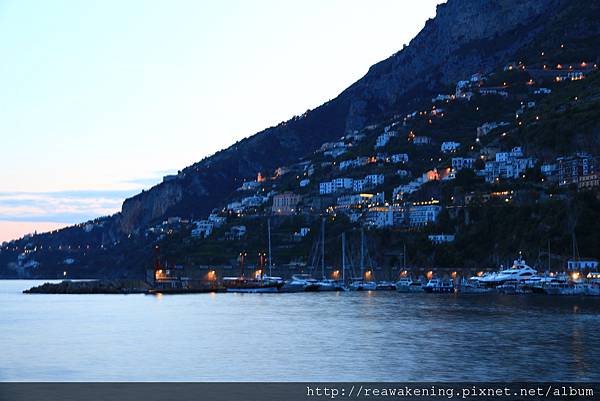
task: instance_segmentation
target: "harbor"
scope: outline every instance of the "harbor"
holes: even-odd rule
[[[352,271],[345,266],[333,271],[330,278],[323,275],[319,278],[312,274],[304,273],[296,273],[287,278],[272,275],[263,264],[249,272],[241,264],[241,275],[220,277],[215,270],[200,271],[178,268],[164,268],[158,262],[154,269],[149,270],[146,280],[66,280],[56,283],[47,283],[25,290],[24,293],[69,294],[183,294],[225,292],[234,293],[266,293],[273,294],[358,291],[393,291],[410,294],[420,293],[437,294],[481,294],[572,296],[600,296],[600,272],[592,270],[595,266],[591,265],[587,270],[551,272],[535,270],[520,257],[513,262],[511,267],[495,271],[481,271],[471,275],[456,271],[439,271],[429,270],[420,274],[405,270],[401,271],[397,280],[375,280],[373,270],[367,270],[357,277],[352,276]]]

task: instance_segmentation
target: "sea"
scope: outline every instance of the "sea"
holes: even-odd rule
[[[60,295],[22,294],[23,290],[45,282],[32,280],[2,280],[0,284],[0,381],[596,381],[600,381],[600,297],[552,297],[541,295],[506,295],[402,294],[394,291],[384,292],[299,293],[279,294],[93,295]]]

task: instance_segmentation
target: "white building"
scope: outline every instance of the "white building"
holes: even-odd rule
[[[375,195],[366,193],[357,194],[349,195],[342,196],[337,198],[337,206],[342,208],[346,208],[359,206],[366,205],[374,205],[381,204],[385,202],[385,196],[383,192]]]
[[[347,151],[347,149],[339,148],[338,149],[328,150],[330,151],[325,151],[323,154],[328,157],[336,158],[346,153]]]
[[[507,162],[512,159],[523,157],[524,155],[523,151],[521,147],[514,147],[508,152],[500,152],[496,153],[495,160],[498,162]]]
[[[205,238],[211,235],[215,226],[214,227],[214,223],[208,220],[202,220],[194,223],[195,227],[191,232],[191,236],[195,238]]]
[[[321,195],[327,194],[331,194],[339,191],[353,188],[353,179],[349,178],[337,178],[328,182],[324,182],[319,184],[319,191]]]
[[[423,203],[415,203],[409,207],[408,220],[410,226],[415,227],[424,226],[436,222],[438,216],[441,211],[441,207],[437,204],[430,202],[425,202]]]
[[[397,132],[393,131],[387,131],[377,137],[376,141],[375,148],[380,148],[386,146],[388,142],[389,142],[391,138],[397,136]]]
[[[431,138],[427,136],[415,136],[413,140],[413,144],[418,145],[423,145],[430,144],[431,142]]]
[[[369,203],[374,196],[371,194],[354,194],[352,195],[348,195],[342,196],[337,198],[337,202],[336,203],[338,207],[351,207],[356,206],[365,205]]]
[[[227,217],[219,216],[217,213],[213,212],[208,216],[208,220],[214,224],[216,226],[214,227],[219,227],[225,223],[227,219],[225,218]]]
[[[402,223],[404,214],[402,208],[398,206],[375,206],[369,208],[365,215],[365,225],[378,229],[400,225]]]
[[[255,190],[261,187],[261,183],[257,181],[247,181],[242,184],[242,185],[238,190],[244,191]]]
[[[232,226],[230,230],[225,234],[225,239],[228,240],[235,240],[243,238],[246,234],[247,230],[245,225],[240,225],[238,226]]]
[[[460,143],[452,141],[446,141],[442,143],[441,147],[441,151],[444,153],[453,153],[457,151],[460,146]]]
[[[395,154],[391,155],[390,159],[392,163],[396,164],[399,163],[405,163],[409,161],[409,157],[408,154],[404,153],[399,153],[401,154]]]
[[[428,237],[429,241],[434,242],[432,243],[439,244],[449,242],[453,242],[455,238],[455,236],[454,235],[444,234],[435,234],[433,235],[429,235]]]
[[[510,152],[500,152],[496,154],[496,160],[486,162],[484,170],[482,170],[477,174],[485,177],[486,182],[493,182],[499,178],[515,179],[521,177],[526,170],[535,166],[535,159],[522,157],[522,152],[520,148],[515,148]]]
[[[352,168],[363,166],[367,164],[368,164],[368,158],[366,157],[356,157],[358,158],[347,160],[341,161],[339,164],[339,168],[341,171],[346,170]]]
[[[227,203],[226,210],[232,211],[236,213],[242,212],[244,209],[244,207],[241,202],[237,201],[235,201],[228,204]]]
[[[353,180],[353,188],[352,188],[354,192],[360,192],[364,190],[366,188],[364,179]]]
[[[570,259],[572,260],[568,260],[567,265],[568,270],[597,270],[598,266],[598,262],[597,260],[589,259],[584,259],[576,260]]]
[[[488,122],[479,127],[477,127],[477,137],[480,137],[488,135],[491,131],[499,127],[506,126],[510,125],[509,124],[508,122]]]
[[[323,143],[319,151],[322,152],[330,151],[334,149],[345,149],[347,145],[342,141],[339,141],[335,142],[329,142]]]
[[[436,97],[432,98],[432,103],[441,102],[454,99],[453,98],[453,96],[451,95],[438,94]]]
[[[541,165],[540,169],[542,174],[547,177],[551,177],[557,175],[559,169],[557,163],[549,163]]]
[[[366,176],[363,181],[364,181],[364,185],[366,188],[370,188],[385,184],[384,183],[385,178],[383,174],[372,174]]]
[[[244,208],[254,207],[258,207],[260,206],[268,200],[268,198],[262,196],[254,195],[255,196],[246,197],[241,200],[241,203]]]
[[[454,157],[452,159],[452,169],[458,171],[464,168],[471,169],[472,169],[474,164],[475,160],[474,158]]]

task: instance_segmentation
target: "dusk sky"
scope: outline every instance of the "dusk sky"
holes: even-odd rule
[[[0,242],[37,230],[42,231],[119,211],[122,200],[160,181],[163,176],[191,164],[249,135],[297,115],[334,97],[368,71],[368,67],[401,49],[435,14],[435,5],[442,0],[405,1],[381,0],[372,3],[358,0],[248,1],[104,1],[100,2],[4,0],[0,2],[0,142]]]

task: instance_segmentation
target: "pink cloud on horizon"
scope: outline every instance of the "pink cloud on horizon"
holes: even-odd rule
[[[37,231],[39,233],[46,232],[65,227],[70,225],[66,223],[50,222],[40,222],[4,221],[0,221],[0,242],[8,241],[22,237],[23,235]]]

